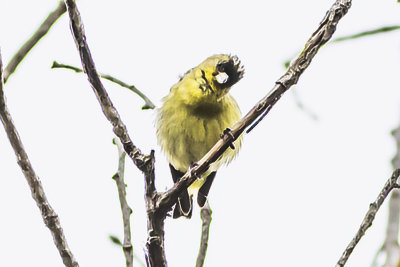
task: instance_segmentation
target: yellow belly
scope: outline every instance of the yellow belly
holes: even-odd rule
[[[172,109],[173,101],[170,104],[167,99],[162,108],[159,110],[157,118],[157,137],[162,149],[166,154],[169,163],[182,172],[186,172],[189,167],[195,162],[199,161],[216,143],[225,129],[231,127],[241,116],[239,108],[233,98],[228,95],[224,101],[220,103],[221,107],[215,114],[201,113],[194,113],[193,109],[189,108],[184,105],[175,105]],[[236,149],[228,148],[225,152],[216,162],[212,164],[207,172],[202,175],[203,179],[199,179],[190,186],[191,191],[199,188],[204,182],[206,177],[212,172],[217,170],[222,164],[230,162],[236,156],[241,144],[241,138],[234,142]]]

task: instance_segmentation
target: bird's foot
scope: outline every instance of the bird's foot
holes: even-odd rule
[[[220,136],[221,139],[224,139],[224,136],[227,135],[230,137],[230,141],[231,140],[229,145],[232,150],[236,149],[235,148],[234,143],[233,145],[233,141],[234,137],[230,128],[226,128]]]
[[[189,172],[193,172],[191,171],[196,167],[200,165],[196,162],[192,162],[189,167],[188,170]],[[193,173],[194,175],[197,179],[201,179],[201,177],[199,177],[196,173],[196,172]]]

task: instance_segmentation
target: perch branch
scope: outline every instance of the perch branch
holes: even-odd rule
[[[112,76],[107,74],[99,73],[99,76],[104,79],[108,80],[128,89],[135,93],[145,101],[145,105],[141,107],[143,110],[152,109],[156,107],[148,97],[133,85],[129,85],[122,81]],[[83,70],[79,68],[73,66],[57,63],[59,62],[53,61],[53,66],[52,64],[51,68],[63,68],[72,70],[78,73],[83,73]]]
[[[232,130],[226,131],[219,142],[192,168],[169,190],[163,193],[157,193],[154,183],[154,151],[149,155],[144,155],[132,142],[125,127],[104,88],[95,69],[93,61],[86,40],[81,19],[74,0],[65,0],[70,19],[72,32],[81,57],[83,68],[101,105],[104,114],[113,126],[114,133],[120,138],[125,150],[139,169],[145,173],[145,191],[148,220],[148,237],[147,246],[148,254],[146,260],[150,266],[167,266],[164,250],[164,220],[168,212],[175,203],[180,193],[192,183],[229,147],[232,142],[238,138],[243,131],[265,112],[271,109],[280,98],[292,85],[296,84],[300,76],[309,65],[321,46],[329,40],[335,31],[337,23],[347,12],[351,5],[351,0],[337,0],[329,10],[317,29],[308,40],[302,53],[295,59],[286,72],[276,83],[272,90],[243,118],[233,126]]]
[[[395,188],[400,188],[400,185],[398,179],[400,175],[400,169],[396,169],[388,180],[379,194],[376,200],[372,203],[371,203],[369,208],[356,234],[347,247],[339,260],[336,265],[336,267],[343,267],[346,263],[351,254],[358,243],[369,227],[371,226],[376,214],[389,193]]]
[[[202,226],[201,239],[199,251],[198,256],[196,262],[196,267],[202,267],[204,264],[206,254],[208,246],[209,234],[210,226],[212,218],[212,211],[209,205],[208,200],[203,208],[202,207],[200,213],[202,221]]]
[[[43,36],[45,36],[54,23],[66,12],[66,8],[64,3],[61,0],[57,8],[51,12],[48,16],[39,27],[36,31],[23,45],[16,53],[12,58],[5,68],[4,73],[4,83],[6,83],[10,75],[13,73],[24,58],[36,44],[40,41]]]
[[[263,113],[269,111],[286,91],[293,85],[296,84],[303,71],[308,67],[311,61],[321,46],[325,44],[332,36],[336,29],[336,26],[339,21],[347,12],[351,5],[351,0],[337,0],[327,13],[317,29],[307,42],[303,50],[291,64],[283,76],[279,78],[272,90],[262,99],[239,121],[228,131],[223,134],[221,140],[218,141],[215,146],[182,177],[179,182],[175,183],[173,188],[162,194],[159,201],[159,206],[170,209],[175,202],[179,194],[198,178],[202,173],[208,169],[209,165],[216,161],[229,146],[234,141],[238,138],[247,127],[251,126],[259,117],[263,117]]]
[[[126,197],[126,186],[124,180],[125,157],[126,155],[125,151],[123,150],[123,146],[119,139],[115,138],[114,137],[113,142],[118,148],[119,161],[117,173],[113,177],[117,185],[122,214],[123,215],[124,237],[124,241],[122,245],[126,261],[126,267],[133,267],[133,247],[131,241],[131,237],[130,216],[132,211],[127,202]]]
[[[23,146],[19,135],[7,107],[3,87],[3,68],[0,54],[0,117],[7,135],[16,155],[18,164],[20,167],[29,185],[32,195],[32,196],[40,210],[45,224],[50,230],[57,248],[65,266],[70,267],[77,267],[79,266],[69,248],[60,223],[58,216],[48,201],[40,180],[34,171],[27,154]]]

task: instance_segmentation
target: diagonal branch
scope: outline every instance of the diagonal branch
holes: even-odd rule
[[[45,35],[46,35],[49,30],[56,21],[66,12],[66,8],[64,3],[61,0],[58,7],[48,15],[48,16],[35,32],[23,45],[12,58],[5,68],[4,73],[4,83],[6,83],[10,75],[16,70],[17,66],[21,63],[24,58],[30,51],[41,39]]]
[[[329,10],[317,29],[307,42],[303,50],[300,54],[291,64],[284,75],[278,80],[272,90],[262,99],[238,122],[230,130],[225,132],[222,137],[210,151],[192,168],[182,177],[180,181],[173,186],[173,188],[163,194],[160,198],[159,205],[168,209],[174,204],[179,194],[198,178],[202,173],[206,171],[210,164],[216,161],[229,146],[234,141],[241,135],[243,131],[253,123],[258,123],[257,119],[263,116],[264,112],[268,112],[280,98],[292,85],[296,84],[300,76],[309,65],[321,46],[325,44],[332,36],[336,29],[336,26],[339,21],[347,12],[351,5],[351,0],[337,0]]]
[[[64,0],[69,14],[71,30],[78,50],[80,55],[84,72],[87,74],[89,82],[101,106],[103,112],[106,117],[113,126],[113,131],[124,146],[124,148],[128,155],[139,169],[143,171],[147,162],[151,161],[148,156],[144,155],[133,143],[129,136],[126,128],[105,89],[96,70],[94,62],[87,43],[83,25],[75,0]]]
[[[143,110],[152,109],[156,107],[149,98],[133,85],[129,85],[122,81],[112,76],[107,74],[99,73],[99,76],[104,79],[108,80],[128,89],[135,93],[145,101],[145,105],[141,107]],[[52,64],[51,68],[63,68],[72,70],[78,73],[82,73],[84,71],[81,69],[73,66],[57,63],[59,62],[53,61],[53,66]]]
[[[27,154],[26,153],[7,107],[3,87],[3,68],[0,54],[0,118],[7,134],[9,140],[13,148],[17,158],[17,161],[29,185],[32,195],[32,196],[40,210],[44,222],[51,232],[56,246],[66,267],[78,267],[78,264],[69,248],[60,223],[58,216],[51,206],[47,199],[40,180],[34,171]]]
[[[392,190],[396,188],[400,188],[400,185],[398,180],[400,175],[400,169],[396,169],[388,180],[379,194],[376,200],[372,203],[371,203],[369,208],[356,234],[343,253],[336,265],[336,267],[344,267],[349,257],[360,240],[370,226],[371,226],[376,214],[384,201],[388,195]]]
[[[133,247],[131,241],[131,237],[130,216],[132,211],[127,202],[126,197],[126,186],[124,180],[125,157],[126,153],[123,149],[122,143],[118,139],[114,138],[113,143],[117,145],[119,158],[118,168],[117,172],[113,177],[117,185],[119,196],[120,203],[123,217],[124,233],[124,243],[121,245],[123,249],[125,255],[126,261],[126,267],[133,267]]]

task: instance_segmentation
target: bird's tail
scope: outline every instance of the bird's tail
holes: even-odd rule
[[[197,198],[197,202],[200,207],[203,207],[207,200],[208,194],[210,190],[211,186],[216,175],[216,172],[213,172],[207,176],[206,180],[202,186],[200,188],[198,192]]]
[[[193,202],[192,197],[189,197],[189,194],[187,190],[184,190],[179,197],[177,202],[175,205],[173,213],[173,218],[178,218],[182,216],[186,217],[186,218],[190,219],[192,215],[193,206]],[[172,176],[174,183],[178,182],[184,174],[184,173],[177,170],[170,164],[170,168]]]

